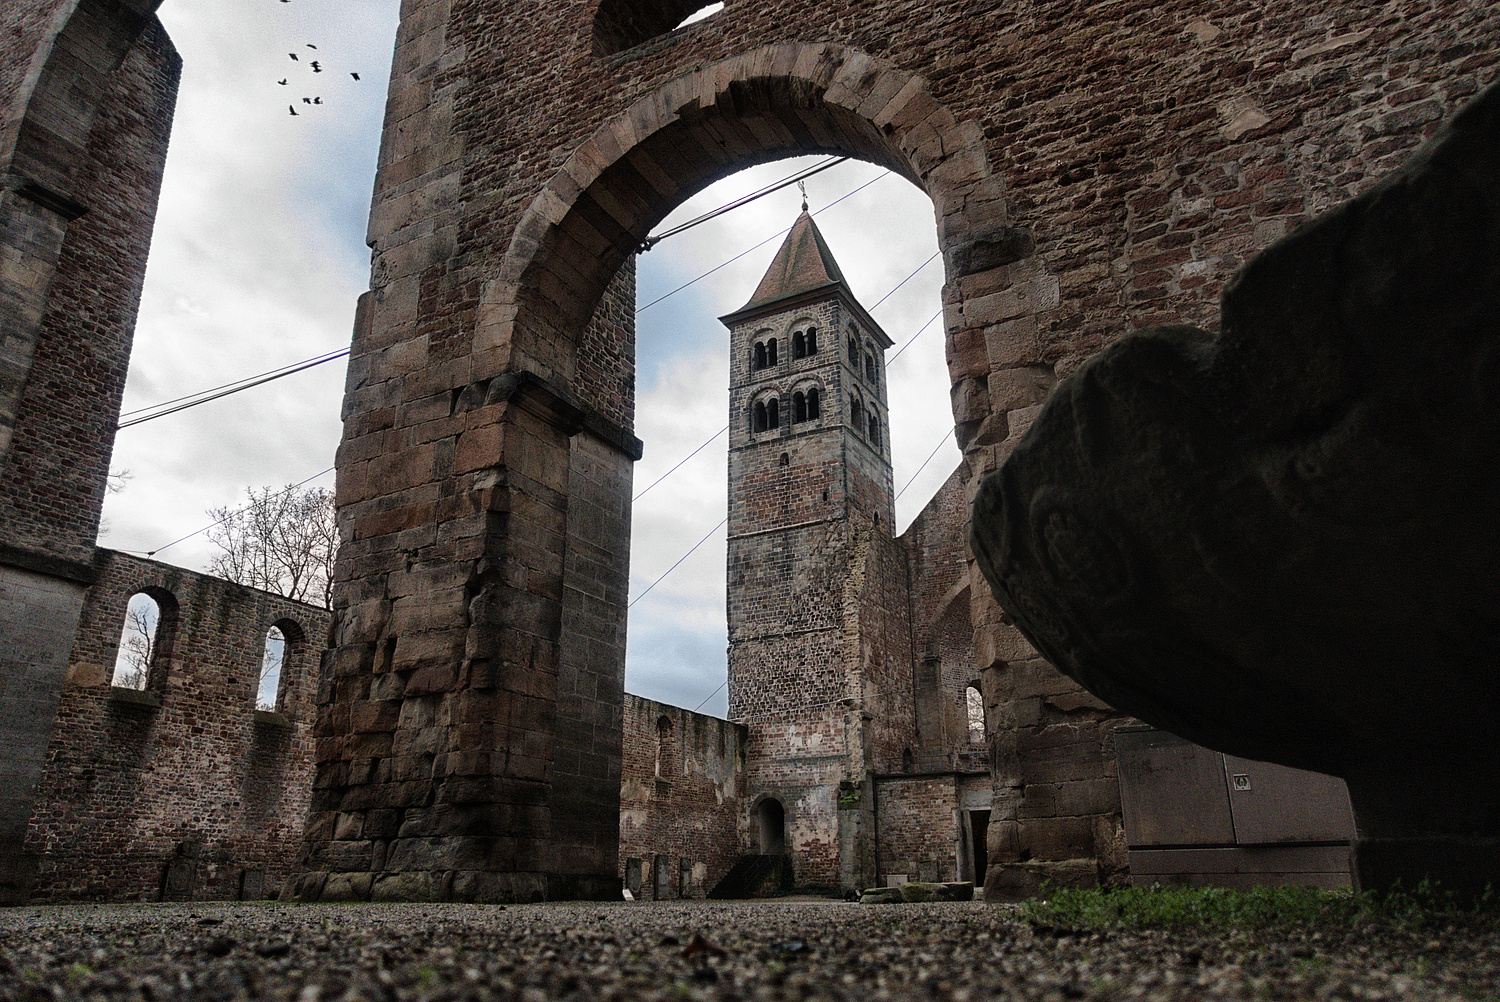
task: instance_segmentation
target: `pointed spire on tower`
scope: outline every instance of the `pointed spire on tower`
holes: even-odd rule
[[[847,287],[845,280],[827,245],[808,211],[804,201],[802,210],[750,300],[730,316],[765,307],[793,296],[835,286]]]

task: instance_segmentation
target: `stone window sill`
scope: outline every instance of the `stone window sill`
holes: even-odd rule
[[[277,729],[288,730],[293,727],[293,720],[279,711],[256,709],[254,713],[254,721],[256,725]]]
[[[111,685],[110,690],[110,699],[114,702],[149,708],[159,708],[161,704],[161,696],[151,691]]]

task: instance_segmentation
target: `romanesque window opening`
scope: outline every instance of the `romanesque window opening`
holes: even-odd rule
[[[807,391],[806,397],[807,415],[807,420],[817,420],[820,416],[820,391],[816,388],[812,388]]]
[[[852,334],[848,339],[847,344],[847,354],[849,363],[857,368],[859,363],[860,350],[857,340]]]
[[[977,683],[970,683],[965,691],[965,703],[968,726],[969,741],[974,744],[982,744],[985,739],[985,726],[983,698]]]
[[[806,349],[805,336],[802,331],[795,331],[792,337],[792,359],[800,359],[806,355]]]
[[[698,0],[662,0],[646,4],[638,0],[604,0],[599,5],[594,22],[594,55],[605,56],[625,51],[660,36],[667,35],[707,18],[723,8],[722,1],[704,5]]]
[[[779,426],[779,399],[773,398],[766,404],[767,424],[768,429],[777,429]]]
[[[153,598],[144,592],[133,594],[127,604],[111,685],[122,688],[144,690],[154,655],[157,630],[160,620],[159,606]]]
[[[274,711],[278,707],[280,684],[286,659],[288,645],[286,636],[279,625],[272,625],[267,632],[258,677],[256,701],[256,709]]]
[[[768,426],[768,418],[766,406],[764,402],[756,402],[753,407],[752,412],[752,433],[757,433],[766,431]]]
[[[771,337],[766,344],[766,367],[775,367],[778,363],[778,348],[777,339]]]
[[[867,351],[864,356],[864,360],[865,374],[866,378],[872,385],[876,384],[877,379],[875,363],[873,354]]]
[[[810,356],[818,353],[817,332],[816,327],[810,327],[806,332],[806,355]]]
[[[850,425],[857,432],[861,430],[864,422],[864,414],[862,405],[858,397],[851,394],[850,399]]]
[[[132,595],[128,601],[111,681],[113,687],[145,691],[152,684],[166,658],[176,601],[166,592],[154,593],[143,590]]]
[[[790,459],[789,454],[785,452],[780,454],[778,462],[780,466],[785,467],[789,465]]]
[[[809,396],[812,402],[812,409],[816,409],[816,389],[806,393],[799,391],[793,394],[792,401],[792,415],[791,419],[793,424],[805,422],[810,419],[809,404]]]
[[[872,444],[878,447],[881,445],[881,435],[879,417],[873,413],[868,416],[868,437]]]
[[[766,346],[764,342],[756,342],[753,351],[753,366],[756,370],[767,368],[767,357]]]

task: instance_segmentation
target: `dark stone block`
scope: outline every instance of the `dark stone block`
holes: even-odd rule
[[[1219,337],[1188,327],[1158,327],[1127,337],[1095,357],[1060,385],[1007,462],[986,481],[975,502],[973,548],[997,598],[1038,651],[1109,704],[1210,748],[1346,777],[1366,847],[1363,880],[1375,887],[1435,874],[1477,893],[1483,869],[1446,865],[1445,849],[1500,839],[1500,778],[1491,769],[1494,720],[1500,717],[1500,638],[1494,609],[1500,608],[1500,395],[1500,89],[1491,87],[1397,173],[1257,256],[1225,288]],[[1386,850],[1404,841],[1432,851]]]

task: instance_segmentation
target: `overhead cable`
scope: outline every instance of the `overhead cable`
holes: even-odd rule
[[[347,348],[324,356],[317,357],[257,376],[193,394],[149,408],[141,408],[128,413],[137,414],[148,410],[153,412],[122,421],[116,425],[119,430],[162,417],[240,392],[326,363],[347,356],[351,350]]]
[[[802,170],[781,180],[662,232],[654,236],[648,236],[641,244],[638,252],[643,253],[652,249],[656,244],[669,237],[687,230],[774,192],[789,186],[846,161],[850,159],[846,156],[833,158],[807,169]]]

